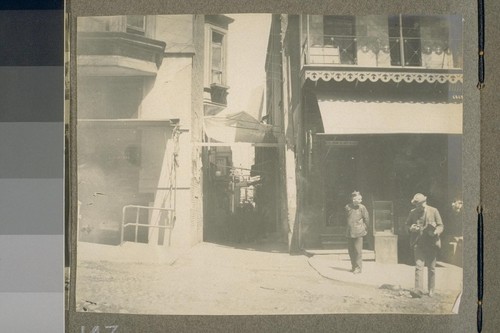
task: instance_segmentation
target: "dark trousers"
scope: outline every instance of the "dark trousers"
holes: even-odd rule
[[[423,291],[424,273],[424,265],[428,267],[428,287],[429,291],[434,291],[435,285],[435,271],[437,252],[437,248],[430,246],[428,247],[420,245],[414,245],[414,253],[416,266],[415,271],[415,288],[418,290]]]
[[[363,241],[363,237],[352,238],[348,237],[348,251],[350,258],[353,270],[357,268],[362,269],[362,259]]]

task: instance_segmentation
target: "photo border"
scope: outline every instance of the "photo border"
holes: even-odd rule
[[[110,332],[117,325],[116,332],[163,332],[172,330],[177,332],[192,331],[216,332],[225,331],[316,331],[344,332],[354,331],[387,332],[388,327],[395,331],[459,331],[471,332],[476,330],[476,242],[476,207],[479,203],[480,193],[480,94],[476,88],[477,78],[477,10],[475,2],[459,0],[434,1],[410,0],[395,2],[391,0],[359,0],[348,2],[344,0],[320,0],[310,1],[290,0],[276,1],[256,0],[251,3],[229,2],[223,0],[199,1],[194,0],[153,2],[146,0],[116,0],[103,2],[99,0],[73,0],[66,6],[70,14],[71,54],[71,108],[70,112],[71,154],[71,173],[72,193],[76,193],[76,85],[76,16],[93,16],[135,14],[165,14],[268,13],[349,14],[353,15],[374,14],[451,14],[464,16],[464,42],[463,46],[464,52],[464,103],[463,162],[464,213],[463,294],[458,315],[353,314],[308,315],[239,316],[203,316],[135,315],[76,312],[75,295],[76,269],[76,228],[72,228],[70,309],[67,314],[67,332],[86,332],[97,326],[101,327],[101,332]],[[76,207],[76,196],[71,196],[71,206]],[[76,210],[71,210],[72,221],[76,220]]]

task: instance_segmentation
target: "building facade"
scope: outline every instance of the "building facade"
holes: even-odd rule
[[[461,215],[453,210],[452,202],[460,201],[462,196],[462,19],[450,16],[377,16],[274,15],[267,66],[269,99],[266,117],[283,129],[280,139],[285,145],[279,157],[283,172],[281,191],[289,200],[283,224],[288,224],[291,248],[296,243],[298,248],[342,248],[346,247],[344,209],[353,191],[360,191],[372,218],[369,234],[365,239],[367,248],[376,249],[389,241],[398,261],[408,261],[410,256],[405,224],[413,194],[420,192],[427,195],[429,204],[439,209],[445,224],[443,255],[452,261],[457,238],[461,236]]]
[[[203,240],[203,190],[202,147],[198,144],[203,141],[202,118],[206,112],[215,112],[225,106],[227,94],[225,52],[226,36],[231,19],[222,15],[131,15],[107,17],[83,17],[78,19],[77,40],[77,146],[78,163],[79,240],[108,244],[118,244],[129,241],[176,247],[189,247]]]

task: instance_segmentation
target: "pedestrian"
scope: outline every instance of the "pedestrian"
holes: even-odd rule
[[[348,244],[348,252],[350,257],[352,268],[351,272],[358,274],[362,272],[362,260],[363,238],[367,233],[369,221],[369,215],[366,208],[362,203],[362,197],[360,193],[356,191],[351,194],[352,199],[352,203],[347,204],[345,207],[346,212],[347,228],[346,233]]]
[[[444,229],[443,223],[439,211],[435,208],[426,204],[427,197],[420,193],[416,193],[411,201],[415,208],[410,211],[406,224],[410,233],[410,246],[414,249],[415,265],[415,289],[420,294],[424,294],[423,283],[423,275],[424,265],[428,267],[428,294],[431,298],[435,291],[435,269],[438,252],[441,246],[440,235]]]

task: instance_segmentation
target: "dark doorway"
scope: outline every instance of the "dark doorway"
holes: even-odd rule
[[[354,190],[358,190],[357,171],[358,147],[355,143],[344,144],[344,142],[334,141],[328,142],[326,142],[325,175],[325,223],[330,235],[339,242],[338,246],[345,247],[346,240],[345,237],[345,205],[349,203],[350,195]]]
[[[344,207],[349,201],[351,192],[357,190],[357,165],[358,151],[357,146],[347,146],[345,147],[327,147],[326,170],[326,175],[325,179],[326,183],[325,193],[327,217],[326,225],[331,226],[340,226],[344,227],[345,223],[344,218]]]

